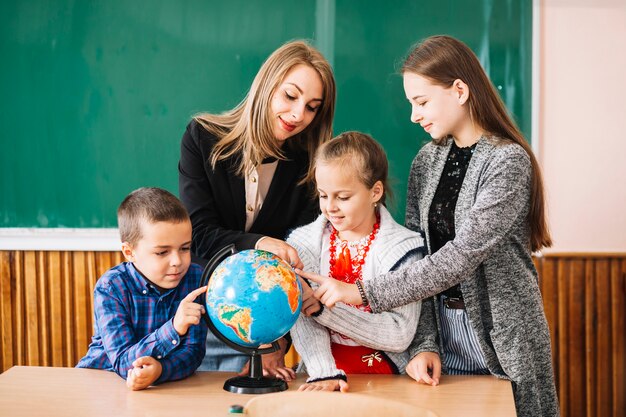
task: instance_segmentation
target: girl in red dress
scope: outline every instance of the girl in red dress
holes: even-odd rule
[[[314,271],[341,281],[360,285],[364,281],[420,258],[423,245],[422,236],[396,223],[384,205],[388,188],[387,184],[388,162],[383,148],[370,136],[356,132],[346,132],[320,147],[314,161],[316,185],[322,214],[317,220],[292,232],[286,241],[298,251],[306,271]],[[291,333],[295,347],[302,359],[309,378],[300,390],[347,390],[347,375],[354,373],[403,373],[410,357],[409,348],[413,339],[418,321],[421,303],[415,302],[390,311],[373,314],[367,305],[338,304],[332,309],[326,308],[311,316],[302,314]]]

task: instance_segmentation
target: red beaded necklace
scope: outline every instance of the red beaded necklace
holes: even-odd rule
[[[358,280],[362,280],[362,267],[371,244],[375,237],[380,227],[380,214],[376,212],[376,221],[371,232],[367,237],[364,244],[357,246],[357,255],[355,259],[351,259],[350,251],[348,247],[348,242],[340,240],[339,245],[337,244],[338,234],[337,230],[331,225],[330,246],[329,250],[330,254],[330,277],[350,283],[354,283]],[[338,258],[336,254],[338,246],[342,248]]]

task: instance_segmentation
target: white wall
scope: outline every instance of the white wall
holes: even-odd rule
[[[548,214],[554,241],[554,247],[547,252],[626,252],[626,0],[541,0],[539,13],[540,30],[539,125],[539,159],[543,168],[548,196]]]

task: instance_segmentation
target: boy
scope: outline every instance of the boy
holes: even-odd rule
[[[77,364],[77,368],[94,368],[114,371],[127,381],[127,386],[133,390],[142,390],[153,384],[184,378],[192,374],[201,363],[205,353],[206,327],[200,323],[204,307],[194,301],[207,287],[199,288],[202,271],[199,266],[191,263],[190,251],[192,228],[188,213],[180,201],[173,194],[158,188],[140,188],[127,196],[118,208],[117,214],[123,254],[127,260],[106,272],[97,282],[94,291],[94,335],[87,354]]]

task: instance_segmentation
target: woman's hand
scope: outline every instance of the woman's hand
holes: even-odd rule
[[[284,337],[278,340],[280,347],[281,348],[274,352],[265,354],[262,355],[263,372],[263,376],[273,378],[281,379],[288,382],[294,380],[296,376],[295,372],[292,368],[285,366],[284,357],[285,356],[288,343]],[[249,360],[244,366],[239,375],[245,376],[248,375],[250,363]],[[260,348],[270,347],[272,345],[261,345]]]
[[[333,380],[328,380],[312,382],[303,384],[299,387],[298,391],[335,391],[346,392],[349,390],[349,386],[347,382],[341,379],[331,379]]]
[[[441,375],[441,363],[439,355],[433,352],[421,352],[410,361],[406,368],[406,373],[419,383],[435,386],[439,384],[439,380]]]
[[[302,268],[303,265],[296,250],[291,246],[282,240],[269,237],[265,237],[257,242],[256,249],[264,250],[275,254],[288,263],[294,268]]]
[[[317,283],[319,286],[314,292],[314,296],[326,306],[332,308],[336,303],[341,302],[354,305],[360,305],[363,303],[358,288],[355,284],[350,284],[338,281],[336,279],[302,271],[299,269],[295,269],[296,274],[309,280]]]

